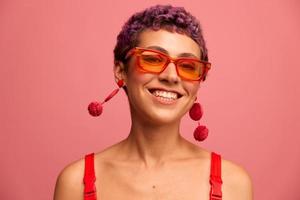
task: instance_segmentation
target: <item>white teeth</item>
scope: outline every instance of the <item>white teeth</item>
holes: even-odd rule
[[[161,97],[169,99],[177,99],[177,93],[165,91],[157,90],[156,89],[153,93],[153,95],[157,97]]]

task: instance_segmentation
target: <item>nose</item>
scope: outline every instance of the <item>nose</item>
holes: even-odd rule
[[[176,67],[174,63],[170,62],[166,68],[158,75],[158,77],[160,81],[164,81],[170,83],[178,83],[180,80],[180,78],[177,73]]]

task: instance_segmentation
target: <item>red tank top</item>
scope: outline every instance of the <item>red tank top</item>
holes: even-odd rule
[[[210,192],[210,200],[222,200],[222,193],[221,188],[222,184],[221,173],[221,157],[220,155],[213,152],[211,154],[211,160],[210,179],[210,183],[211,187]],[[84,183],[85,187],[84,188],[84,200],[97,200],[96,193],[95,180],[96,180],[94,168],[94,153],[91,153],[85,156],[85,164]]]

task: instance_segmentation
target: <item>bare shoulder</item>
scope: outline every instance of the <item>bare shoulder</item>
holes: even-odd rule
[[[84,158],[81,159],[73,162],[66,166],[60,173],[57,178],[54,195],[54,200],[82,200],[83,198],[83,191],[84,187],[83,183],[84,169]]]
[[[245,169],[245,168],[240,165],[228,160],[226,160],[222,158],[222,171],[223,187],[222,185],[224,198],[226,200],[252,200],[253,198],[253,189],[251,176],[249,174]]]
[[[84,188],[83,178],[84,176],[85,161],[84,157],[80,159],[73,162],[69,164],[64,168],[62,170],[59,174],[57,178],[56,183],[54,195],[54,200],[83,200]],[[105,149],[100,152],[93,154],[95,155],[94,160],[95,158],[95,171],[97,177],[97,171],[103,168],[103,163],[106,163],[101,161],[109,160],[105,159],[114,151],[116,144]]]
[[[221,174],[223,183],[222,186],[223,200],[253,200],[253,191],[252,180],[250,175],[244,167],[238,164],[226,159],[221,155],[222,160],[221,161]],[[191,144],[192,153],[196,158],[200,158],[201,162],[202,162],[202,166],[206,166],[206,169],[209,170],[211,162],[211,158],[212,152],[203,148]],[[208,170],[206,173],[209,174]]]

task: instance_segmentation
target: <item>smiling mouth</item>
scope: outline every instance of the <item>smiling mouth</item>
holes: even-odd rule
[[[152,89],[148,89],[151,94],[156,97],[161,99],[162,100],[169,101],[173,101],[178,99],[183,96],[179,93],[174,91],[170,91],[159,89],[154,88]]]

